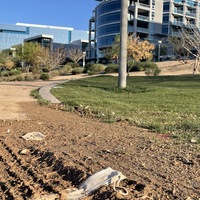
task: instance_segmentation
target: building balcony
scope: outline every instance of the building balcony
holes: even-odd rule
[[[141,7],[150,8],[150,5],[149,4],[139,3],[140,8]]]
[[[197,2],[191,1],[192,0],[187,0],[186,5],[189,7],[196,7],[197,6]]]
[[[172,21],[172,24],[178,26],[183,26],[184,25],[183,21],[179,21],[176,20]]]
[[[190,12],[186,12],[186,16],[195,17],[196,17],[196,13]]]
[[[181,33],[180,35],[180,32],[176,31],[172,31],[171,34],[173,36],[180,37]]]
[[[174,9],[173,13],[174,12],[176,14],[184,15],[183,14],[183,10],[178,9]]]
[[[141,15],[138,15],[137,20],[145,21],[149,22],[149,17]]]
[[[137,32],[148,33],[149,33],[149,29],[147,28],[137,27]]]
[[[176,4],[183,4],[183,1],[181,0],[174,0],[172,1]]]

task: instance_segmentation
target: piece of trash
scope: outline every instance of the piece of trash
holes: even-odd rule
[[[24,150],[20,151],[20,154],[25,155],[29,154],[30,152],[30,150],[28,149],[22,149]]]
[[[190,142],[196,144],[197,142],[197,140],[195,139],[191,139]]]
[[[61,199],[66,200],[79,200],[85,197],[86,196],[86,192],[85,194],[84,189],[80,189],[75,188],[71,189],[67,189],[61,192]]]
[[[22,136],[23,139],[28,140],[32,140],[39,141],[44,140],[45,137],[46,136],[39,132],[30,132]]]
[[[113,168],[108,167],[108,168],[102,170],[92,175],[87,179],[80,185],[79,189],[67,190],[66,189],[66,193],[62,194],[66,200],[79,200],[90,194],[94,191],[98,189],[103,186],[106,186],[113,183],[114,184],[113,188],[116,192],[120,192],[122,195],[126,195],[128,194],[128,190],[127,192],[126,188],[119,186],[121,180],[126,179],[126,178],[121,172],[111,169]]]

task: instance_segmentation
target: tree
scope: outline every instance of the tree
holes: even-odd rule
[[[173,55],[174,53],[180,62],[182,60],[185,64],[189,56],[189,52],[182,46],[182,41],[180,37],[170,36],[168,39],[169,43],[172,45],[173,49]],[[188,48],[192,48],[190,47],[188,46]],[[182,58],[184,59],[181,59]]]
[[[186,27],[181,27],[179,30],[180,35],[181,39],[181,44],[184,49],[191,55],[192,55],[195,59],[193,70],[193,74],[197,73],[198,71],[200,59],[200,31],[197,27],[193,27],[188,24],[190,26]]]
[[[75,63],[79,63],[77,62],[83,58],[83,53],[81,49],[82,48],[76,47],[72,47],[74,48],[70,48],[66,49],[66,57],[70,59]]]
[[[0,55],[0,67],[3,67],[9,70],[13,68],[15,64],[14,63],[13,58],[10,54],[9,56],[9,52],[1,52]]]
[[[66,50],[64,49],[56,49],[55,51],[51,52],[49,50],[43,49],[43,50],[42,54],[38,56],[39,60],[40,60],[41,64],[42,65],[48,69],[49,71],[55,68],[61,64],[65,60],[66,56]]]
[[[120,45],[120,35],[116,35],[114,41],[112,45],[112,47],[109,47],[102,50],[101,52],[106,59],[110,62],[114,62],[113,61],[118,64],[119,63],[119,59]]]
[[[128,59],[134,59],[136,61],[141,61],[152,60],[153,56],[152,50],[153,52],[154,48],[154,45],[148,41],[147,40],[141,41],[139,37],[135,37],[132,35],[131,34],[128,38],[128,45],[127,49],[128,55]]]
[[[38,58],[43,54],[44,49],[39,43],[27,42],[22,45],[17,47],[16,52],[16,56],[17,60],[21,61],[22,62],[29,68],[31,65],[34,72],[38,72],[41,62],[42,61]]]
[[[148,60],[152,60],[153,56],[153,51],[155,47],[154,44],[153,44],[146,40],[142,40],[138,37],[133,36],[135,35],[129,35],[127,39],[127,60],[134,59],[132,60],[139,61]],[[112,47],[106,49],[102,51],[104,55],[107,59],[113,60],[117,60],[119,59],[120,45],[120,35],[117,35],[113,43]]]

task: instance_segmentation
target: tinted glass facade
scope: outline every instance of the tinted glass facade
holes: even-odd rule
[[[21,44],[22,43],[24,39],[43,34],[51,35],[53,36],[53,40],[55,43],[66,44],[70,44],[72,41],[81,39],[86,40],[88,40],[88,32],[86,31],[82,31],[72,29],[74,28],[63,27],[49,26],[37,25],[21,24],[18,24],[14,25],[0,25],[0,50],[7,49],[15,45]]]
[[[119,34],[120,30],[120,18],[121,10],[120,12],[121,6],[121,1],[119,0],[114,0],[116,1],[105,2],[98,5],[96,9],[96,32],[97,48],[99,49],[104,48],[107,46],[113,45],[112,44],[116,35]]]

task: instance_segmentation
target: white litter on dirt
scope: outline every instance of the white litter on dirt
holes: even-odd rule
[[[79,200],[85,197],[93,192],[103,186],[106,186],[110,184],[114,183],[114,191],[122,193],[120,194],[125,195],[129,194],[128,193],[128,190],[127,192],[126,188],[119,186],[120,181],[127,178],[120,172],[112,169],[113,168],[108,167],[108,168],[102,170],[92,175],[87,179],[80,185],[79,189],[72,189],[70,192],[70,189],[67,189],[65,195],[64,193],[64,198],[68,200]],[[117,191],[117,187],[119,190]]]
[[[40,141],[45,139],[45,135],[41,134],[43,133],[37,132],[28,132],[30,133],[26,133],[26,134],[22,136],[23,139],[28,140]]]

